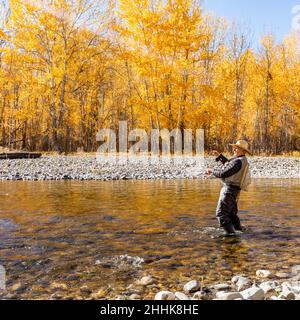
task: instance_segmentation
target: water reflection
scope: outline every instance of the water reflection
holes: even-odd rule
[[[228,279],[234,274],[253,274],[256,269],[269,268],[280,270],[299,263],[300,189],[300,180],[256,180],[249,193],[244,193],[240,201],[241,218],[250,231],[236,238],[224,238],[220,230],[216,229],[215,208],[219,196],[220,184],[216,181],[157,181],[139,182],[135,181],[115,182],[2,182],[0,196],[0,263],[6,266],[8,278],[8,287],[18,281],[26,284],[25,290],[19,293],[17,297],[49,297],[49,283],[56,281],[66,281],[69,285],[69,294],[76,293],[83,284],[87,284],[93,289],[99,289],[100,284],[110,291],[111,297],[121,292],[143,274],[150,273],[158,278],[163,289],[173,288],[178,290],[184,281],[193,278],[203,278],[206,283]],[[145,261],[137,267],[136,259]],[[152,294],[151,289],[145,296]]]

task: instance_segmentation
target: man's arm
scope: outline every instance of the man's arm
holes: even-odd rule
[[[212,174],[217,178],[223,179],[228,178],[239,172],[242,168],[242,161],[239,159],[234,159],[236,160],[232,160],[224,169],[215,169]]]

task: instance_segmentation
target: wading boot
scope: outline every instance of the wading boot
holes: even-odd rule
[[[226,224],[228,225],[224,225],[223,228],[225,232],[225,236],[228,237],[232,236],[236,236],[235,230],[232,224]]]
[[[235,231],[237,231],[242,232],[242,233],[247,231],[247,228],[243,226],[239,225],[241,226],[236,226],[238,227],[234,226]]]

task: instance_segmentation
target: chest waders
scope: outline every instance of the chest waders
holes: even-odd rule
[[[249,169],[249,165],[247,159],[243,159],[242,162],[243,164],[242,171],[228,179],[223,180],[224,184],[221,193],[216,212],[216,215],[220,225],[225,231],[227,235],[235,234],[235,231],[242,231],[242,227],[238,215],[238,203],[240,195],[241,190],[245,181],[246,175]]]

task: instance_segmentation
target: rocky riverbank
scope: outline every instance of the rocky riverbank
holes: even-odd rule
[[[279,272],[275,274],[268,270],[257,270],[255,275],[251,278],[238,275],[233,277],[230,281],[204,286],[200,280],[192,280],[183,285],[181,291],[172,292],[170,291],[160,291],[155,295],[154,300],[233,300],[300,300],[300,266],[294,266],[290,272]],[[143,286],[150,286],[155,284],[155,278],[149,276],[145,276],[136,283]],[[128,299],[133,300],[142,299],[138,294],[133,294],[128,297],[124,296],[118,296],[117,299]]]
[[[107,158],[100,161],[97,161],[95,156],[45,156],[39,159],[11,160],[4,160],[0,161],[0,180],[34,180],[38,181],[53,180],[100,180],[104,181],[111,180],[145,180],[176,179],[193,179],[202,178],[206,167],[214,167],[218,166],[212,157],[205,158],[205,165],[201,166],[196,162],[195,158],[186,158],[176,161],[152,163],[148,161],[135,160],[137,161],[127,161],[115,162],[113,158]],[[300,158],[272,157],[250,157],[250,162],[253,178],[300,178]]]
[[[300,265],[296,265],[291,268],[291,270],[273,273],[271,270],[258,270],[251,276],[237,275],[228,281],[209,284],[203,279],[196,279],[173,286],[173,291],[163,290],[161,280],[151,275],[145,275],[140,278],[136,279],[119,295],[115,295],[112,286],[100,287],[96,290],[88,286],[83,284],[74,291],[72,285],[72,291],[67,281],[57,282],[53,282],[48,285],[46,292],[41,293],[41,297],[35,294],[34,299],[67,300],[146,300],[169,301],[182,300],[180,301],[228,300],[300,300]],[[23,294],[28,288],[23,284],[17,282],[3,291],[0,290],[0,298],[6,300],[24,298]],[[36,286],[31,289],[36,290]]]
[[[200,280],[192,280],[184,285],[181,292],[160,291],[156,294],[154,299],[157,300],[300,300],[300,267],[299,265],[292,268],[291,272],[281,272],[274,274],[268,270],[257,270],[255,276],[251,278],[237,275],[232,278],[230,282],[219,283],[204,287],[201,284]]]

